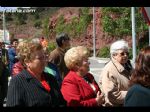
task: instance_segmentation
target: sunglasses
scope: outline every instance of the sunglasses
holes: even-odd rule
[[[120,52],[122,53],[118,53],[122,56],[126,55],[129,56],[129,52]]]

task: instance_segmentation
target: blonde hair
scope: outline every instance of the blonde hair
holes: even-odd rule
[[[74,69],[75,65],[80,65],[84,58],[90,57],[89,56],[89,51],[86,47],[82,46],[76,46],[78,47],[73,47],[66,52],[64,58],[65,63],[68,68],[70,69]]]

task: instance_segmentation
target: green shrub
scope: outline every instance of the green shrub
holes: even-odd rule
[[[120,38],[124,36],[131,35],[132,33],[131,16],[131,8],[129,7],[104,7],[106,8],[102,8],[102,23],[104,32],[108,33],[111,36],[115,36],[120,37]],[[142,32],[148,30],[148,27],[145,23],[141,13],[140,14],[139,8],[136,8],[135,12],[136,28],[136,33],[137,35]]]
[[[38,28],[42,28],[41,27],[42,22],[40,20],[36,20],[34,23],[34,27]]]
[[[132,54],[132,49],[129,49],[129,57],[127,58],[132,59],[133,55]]]
[[[110,52],[109,47],[105,46],[104,47],[100,49],[98,53],[98,57],[105,58],[109,58],[110,57],[110,53],[109,50]]]
[[[49,18],[47,16],[47,19],[46,17],[42,23],[43,30],[43,34],[44,34],[46,38],[48,38],[50,33],[49,26],[48,28],[49,22]]]
[[[48,45],[47,49],[49,53],[55,49],[56,48],[56,44],[52,42],[50,43],[48,43]]]
[[[64,31],[66,27],[65,28],[65,23],[64,16],[62,14],[58,19],[57,26],[56,24],[55,30],[56,34],[58,34],[62,32],[64,32]]]
[[[92,17],[89,13],[89,9],[91,8],[86,8],[88,7],[80,9],[80,18],[78,19],[77,17],[73,17],[71,21],[68,23],[66,23],[63,15],[59,16],[58,21],[57,19],[57,24],[54,30],[56,33],[65,32],[66,32],[72,37],[77,37],[84,33],[86,30],[88,26],[92,19]]]

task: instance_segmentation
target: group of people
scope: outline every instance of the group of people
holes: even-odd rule
[[[8,78],[10,75],[12,71],[13,64],[18,61],[17,60],[16,49],[15,51],[18,41],[17,39],[13,39],[11,42],[11,45],[9,49],[8,50],[5,48],[5,44],[1,39],[0,42],[0,106],[3,106],[3,104],[7,94],[8,82]]]
[[[12,67],[12,77],[8,86],[6,106],[10,107],[19,106],[29,106],[27,107],[36,106],[63,107],[81,107],[105,107],[109,106],[113,107],[118,106],[150,106],[150,63],[149,65],[150,57],[150,46],[146,47],[141,50],[136,59],[135,68],[132,65],[128,57],[129,55],[129,50],[128,43],[123,40],[119,40],[113,43],[110,47],[110,61],[107,63],[99,76],[99,83],[96,82],[93,75],[89,72],[90,70],[90,64],[89,59],[90,54],[89,49],[84,46],[80,46],[70,47],[70,38],[66,33],[62,33],[56,36],[57,48],[50,53],[44,48],[40,42],[30,41],[25,41],[19,44],[16,50],[16,56],[18,60]]]

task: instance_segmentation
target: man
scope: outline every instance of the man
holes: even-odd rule
[[[62,33],[56,36],[56,38],[57,48],[53,50],[50,54],[49,62],[50,62],[56,65],[57,66],[61,76],[62,80],[63,80],[65,76],[66,76],[69,71],[67,67],[66,66],[65,62],[64,61],[64,56],[66,52],[70,47],[70,40],[69,36],[65,33]]]
[[[18,39],[13,39],[11,42],[11,46],[8,50],[9,62],[9,67],[10,75],[12,72],[12,68],[14,64],[18,61],[16,52],[16,48],[18,44]]]
[[[9,61],[8,56],[8,52],[5,48],[5,43],[1,41],[0,42],[0,106],[3,106],[4,100],[7,94],[8,82],[9,71],[8,68],[8,59]]]

